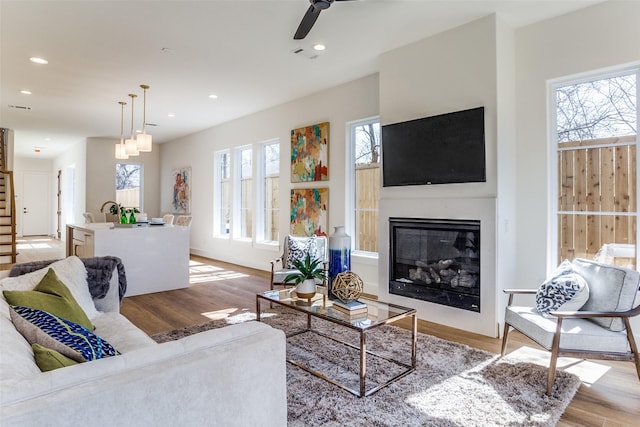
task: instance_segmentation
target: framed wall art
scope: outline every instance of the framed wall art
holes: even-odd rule
[[[172,170],[172,179],[171,181],[173,186],[172,191],[172,213],[179,214],[190,214],[191,212],[190,206],[191,196],[190,192],[191,174],[191,167],[183,167]]]
[[[329,126],[329,122],[325,122],[319,124],[291,130],[291,182],[328,181],[328,162]]]
[[[327,236],[329,188],[310,188],[308,189],[291,189],[291,215],[290,234],[300,236],[309,236],[313,234]]]

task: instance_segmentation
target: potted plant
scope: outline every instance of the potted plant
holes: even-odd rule
[[[297,295],[302,298],[310,298],[314,296],[316,291],[316,283],[315,279],[324,280],[326,277],[326,273],[323,267],[323,262],[319,259],[311,259],[311,255],[307,254],[304,260],[299,259],[293,260],[292,264],[297,271],[291,273],[284,278],[284,283],[294,283]]]

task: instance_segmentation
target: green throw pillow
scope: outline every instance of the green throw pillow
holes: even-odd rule
[[[83,310],[72,295],[68,288],[57,276],[54,270],[51,267],[35,288],[31,291],[12,291],[6,290],[2,292],[9,305],[27,307],[42,310],[81,325],[90,330],[96,329]]]
[[[60,368],[78,364],[78,362],[73,360],[54,350],[47,348],[36,343],[32,345],[36,363],[42,372],[45,372]]]

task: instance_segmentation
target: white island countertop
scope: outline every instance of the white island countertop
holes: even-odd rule
[[[189,287],[189,227],[162,225],[144,225],[132,227],[114,227],[112,223],[91,223],[89,224],[67,225],[67,255],[90,256],[115,256],[121,259],[125,268],[128,286],[125,297]]]

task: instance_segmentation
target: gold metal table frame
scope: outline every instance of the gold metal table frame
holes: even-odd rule
[[[367,315],[368,321],[362,322],[362,318],[355,320],[331,308],[332,302],[323,297],[314,301],[298,298],[293,294],[281,299],[282,291],[267,291],[256,295],[256,306],[257,322],[261,317],[261,304],[262,300],[298,311],[307,315],[306,329],[287,334],[287,338],[306,333],[314,333],[357,350],[360,354],[359,379],[359,389],[354,389],[300,362],[287,358],[288,362],[359,397],[369,396],[399,379],[414,371],[416,367],[417,317],[416,310],[409,308],[368,299],[360,298],[361,301],[366,303],[370,311]],[[409,364],[367,350],[366,343],[366,332],[383,325],[395,322],[406,317],[412,317],[411,358],[411,363]],[[366,390],[367,355],[383,359],[406,369],[398,374],[370,389]],[[313,329],[311,319],[315,317],[359,332],[359,345],[354,345]]]

